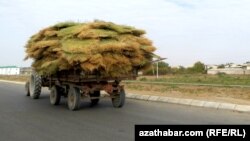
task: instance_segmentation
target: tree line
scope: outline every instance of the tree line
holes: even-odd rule
[[[167,63],[163,61],[159,61],[161,62],[158,62],[158,73],[159,75],[174,74],[205,74],[206,72],[206,68],[205,64],[199,61],[195,63],[194,64],[192,67],[186,67],[182,66],[176,67],[172,67]],[[155,75],[157,70],[157,63],[154,63],[150,69],[143,71],[143,74],[146,75]]]

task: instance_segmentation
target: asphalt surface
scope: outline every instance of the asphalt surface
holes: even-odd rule
[[[113,108],[110,99],[106,98],[102,99],[99,105],[91,107],[88,99],[82,100],[81,110],[72,112],[67,109],[66,100],[64,98],[59,106],[52,106],[49,102],[49,93],[45,88],[43,91],[40,99],[34,100],[24,95],[24,88],[22,85],[0,82],[0,141],[53,141],[57,140],[62,141],[100,141],[112,141],[123,140],[125,141],[134,140],[134,125],[137,124],[250,124],[250,113],[243,113],[205,108],[201,108],[164,103],[127,99],[126,104],[123,108],[119,109]]]

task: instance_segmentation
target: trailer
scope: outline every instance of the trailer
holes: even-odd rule
[[[80,108],[81,98],[86,97],[90,99],[92,105],[97,105],[101,97],[101,91],[104,90],[110,96],[112,103],[113,107],[120,108],[124,105],[125,101],[125,93],[124,86],[120,84],[122,80],[135,80],[138,75],[138,69],[133,69],[129,75],[116,77],[104,77],[97,73],[91,74],[86,74],[85,72],[78,70],[74,70],[60,71],[52,75],[40,75],[34,71],[32,73],[28,82],[26,82],[25,87],[26,91],[26,95],[31,97],[33,99],[39,99],[41,92],[41,87],[48,87],[50,91],[50,103],[53,105],[59,105],[62,97],[67,98],[67,103],[69,110],[77,110]]]

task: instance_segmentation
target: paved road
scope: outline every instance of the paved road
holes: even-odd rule
[[[127,100],[125,106],[121,109],[116,109],[112,107],[111,102],[108,98],[103,99],[97,107],[89,107],[90,103],[87,99],[82,101],[81,110],[74,112],[67,110],[66,101],[62,101],[61,105],[55,106],[50,105],[48,91],[43,91],[40,100],[33,100],[28,97],[24,96],[24,90],[22,85],[6,83],[0,82],[0,141],[52,141],[56,140],[65,141],[81,141],[89,140],[93,141],[102,140],[112,141],[123,140],[125,141],[134,140],[134,125],[137,124],[250,124],[250,114],[219,110],[177,105],[173,104],[151,102],[132,100]]]

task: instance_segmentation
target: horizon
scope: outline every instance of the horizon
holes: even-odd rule
[[[204,62],[198,61],[194,62],[193,64],[188,66],[176,65],[171,65],[166,61],[162,61],[168,64],[169,66],[174,68],[175,67],[185,67],[183,68],[193,67],[193,66],[196,62],[200,62],[204,64],[206,66],[216,66],[223,65],[232,64],[239,65],[243,65],[249,62],[250,62],[250,61],[247,61],[243,63],[238,63],[230,62],[219,64],[205,64]],[[16,67],[21,68],[32,67],[30,66],[25,66],[11,65],[0,65],[0,67]]]

